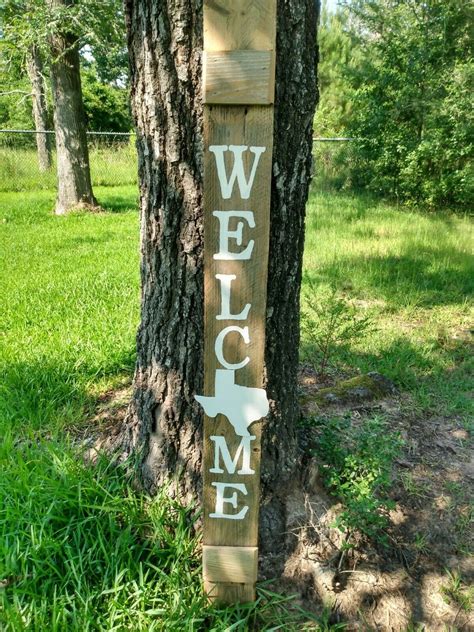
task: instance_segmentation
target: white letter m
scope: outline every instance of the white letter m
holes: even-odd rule
[[[212,473],[224,473],[224,471],[220,466],[220,460],[219,456],[221,455],[228,473],[234,474],[241,456],[242,456],[242,468],[236,472],[240,475],[250,475],[256,472],[250,468],[250,442],[255,440],[256,436],[243,437],[239,446],[236,451],[234,459],[231,456],[224,436],[211,436],[210,439],[215,443],[214,462],[214,467],[209,470]]]

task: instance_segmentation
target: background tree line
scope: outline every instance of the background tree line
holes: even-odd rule
[[[52,166],[50,138],[46,132],[53,118],[57,159],[57,187],[56,214],[63,214],[75,208],[94,208],[98,206],[92,187],[86,129],[93,120],[100,126],[105,122],[116,127],[130,126],[126,114],[126,97],[117,92],[118,86],[125,83],[126,73],[123,69],[126,60],[122,8],[121,0],[6,0],[0,7],[1,42],[3,51],[1,69],[11,87],[4,92],[5,96],[22,94],[31,98],[40,170],[47,171]],[[81,74],[81,59],[89,68]],[[83,90],[83,78],[87,78],[89,89]],[[89,103],[89,118],[85,109],[85,95]],[[47,82],[50,86],[50,103],[52,107],[48,108],[48,95]],[[26,74],[30,84],[26,85]]]
[[[465,0],[353,0],[341,3],[334,15],[323,6],[320,24],[320,79],[321,101],[315,120],[315,131],[318,136],[346,136],[356,138],[355,142],[331,151],[337,166],[335,182],[339,187],[365,188],[375,193],[392,196],[404,201],[435,206],[466,206],[474,202],[474,175],[472,169],[474,126],[472,98],[474,82],[472,23],[474,6]]]
[[[424,204],[433,207],[470,205],[474,200],[474,175],[472,169],[474,126],[472,99],[474,84],[472,22],[472,4],[465,0],[344,0],[333,14],[324,5],[320,19],[320,105],[313,125],[317,136],[345,136],[355,138],[354,143],[318,146],[319,168],[323,181],[339,188],[366,189],[375,194],[393,197],[403,202]],[[42,124],[52,128],[53,98],[49,87],[51,71],[51,36],[60,26],[60,18],[67,21],[74,34],[80,58],[83,103],[87,128],[91,131],[128,131],[132,128],[128,92],[128,67],[121,0],[61,0],[5,0],[0,10],[0,128],[34,128],[31,97],[34,91],[43,95]],[[25,144],[33,139],[21,139]]]

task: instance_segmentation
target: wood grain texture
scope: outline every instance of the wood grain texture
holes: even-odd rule
[[[203,98],[205,104],[256,104],[267,105],[274,102],[274,60],[275,56],[273,51],[234,50],[236,51],[210,52],[204,52],[203,65]]]
[[[254,582],[257,570],[258,556],[258,547],[207,546],[203,546],[203,553],[204,579],[210,583],[239,583],[246,584]]]
[[[271,104],[273,100],[275,65],[274,58],[276,27],[276,0],[204,0],[205,102],[203,117],[204,155],[203,209],[204,213],[204,296],[205,300],[204,329],[204,396],[214,397],[216,370],[223,368],[216,358],[214,343],[220,332],[227,326],[248,327],[251,336],[248,344],[235,332],[226,337],[225,356],[228,363],[237,363],[248,356],[249,364],[235,372],[235,383],[243,387],[263,388],[268,254],[269,249],[270,211],[274,113]],[[204,416],[203,483],[203,501],[204,587],[210,599],[226,603],[252,601],[255,597],[255,585],[257,577],[260,460],[262,420],[252,424],[249,429],[252,436],[250,464],[253,474],[223,473],[211,473],[215,458],[215,446],[210,436],[225,436],[230,455],[235,455],[243,438],[237,435],[226,416],[219,414],[214,418]],[[263,147],[251,193],[248,199],[242,199],[236,182],[230,199],[224,199],[218,177],[215,156],[208,148],[213,145]],[[254,247],[250,260],[215,260],[214,255],[219,252],[219,222],[213,213],[217,211],[252,211],[256,227],[250,228],[246,223],[237,250],[242,252],[253,239]],[[237,506],[227,511],[236,514],[248,506],[246,516],[240,520],[214,518],[210,516],[216,509],[216,483],[245,485],[247,494],[236,493]],[[231,292],[231,314],[238,314],[248,304],[252,305],[246,321],[218,320],[221,309],[221,287],[216,275],[235,275]],[[244,155],[244,172],[250,174],[255,156],[249,150]],[[228,175],[232,171],[233,159],[231,152],[226,152],[225,161]],[[262,88],[267,100],[260,104],[251,99],[261,98]],[[210,104],[209,98],[224,99],[217,104]],[[238,221],[234,217],[230,229],[235,231]],[[265,64],[254,61],[261,58],[265,52]],[[252,61],[244,68],[243,61]],[[225,553],[216,553],[223,548]]]
[[[204,51],[255,50],[274,50],[276,35],[276,0],[204,0]]]

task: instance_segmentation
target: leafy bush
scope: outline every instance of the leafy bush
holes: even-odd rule
[[[387,423],[378,416],[363,422],[361,426],[352,425],[348,418],[337,418],[324,420],[320,437],[316,452],[321,462],[321,468],[324,482],[331,494],[339,498],[344,505],[344,509],[336,521],[336,525],[341,531],[349,534],[355,531],[360,532],[383,543],[387,540],[382,530],[388,525],[387,511],[393,507],[393,502],[386,496],[391,484],[391,473],[393,461],[400,449],[402,443],[398,434],[389,432]]]
[[[471,32],[472,12],[465,3],[454,0],[434,0],[423,3],[400,2],[396,0],[354,0],[343,5],[332,17],[323,11],[319,38],[321,49],[321,103],[315,121],[315,134],[346,136],[358,139],[351,146],[352,158],[339,170],[343,180],[332,179],[335,186],[369,190],[374,193],[394,197],[402,201],[436,207],[447,205],[470,207],[474,201],[474,175],[472,166],[474,121],[472,103],[474,76],[473,52]],[[335,157],[347,150],[336,148]]]
[[[335,288],[316,288],[315,284],[308,280],[306,280],[303,292],[303,303],[301,323],[303,333],[310,344],[307,356],[320,376],[324,376],[337,345],[345,345],[366,335],[372,327],[369,317],[359,317],[355,307],[338,296]]]
[[[133,127],[129,104],[128,88],[124,87],[119,87],[101,82],[93,70],[83,70],[81,74],[82,76],[82,85],[84,106],[86,113],[88,131],[128,132]]]

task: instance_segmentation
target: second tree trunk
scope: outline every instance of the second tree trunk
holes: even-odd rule
[[[76,208],[86,208],[98,206],[92,190],[86,130],[86,120],[82,97],[79,51],[75,35],[67,32],[61,32],[54,35],[51,44],[52,57],[51,74],[54,109],[54,118],[56,137],[58,184],[58,192],[55,212],[60,215]],[[52,0],[56,6],[69,5],[68,0]]]

